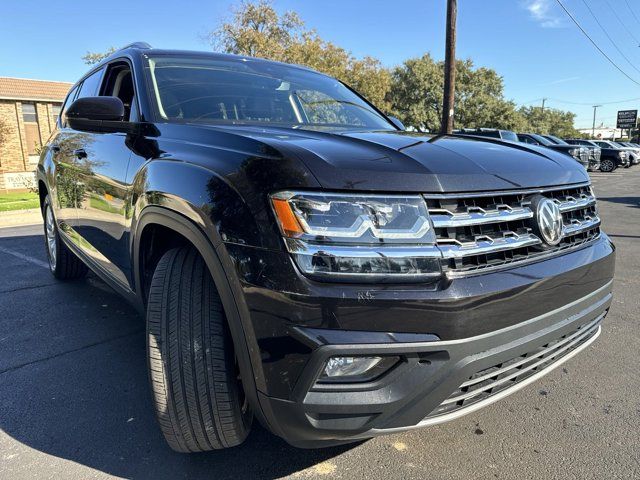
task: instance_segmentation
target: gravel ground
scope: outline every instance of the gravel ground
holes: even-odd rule
[[[638,302],[640,259],[640,167],[592,176],[605,226],[618,248],[614,303],[600,337],[591,347],[538,382],[492,406],[451,423],[414,432],[382,437],[352,446],[320,450],[296,450],[257,426],[245,445],[232,450],[187,456],[174,453],[167,448],[153,417],[145,367],[143,323],[136,313],[97,278],[71,283],[58,283],[47,273],[41,227],[7,227],[0,230],[0,479],[86,479],[91,478],[210,479],[243,478],[446,479],[493,478],[516,479],[587,479],[640,478],[640,400]]]

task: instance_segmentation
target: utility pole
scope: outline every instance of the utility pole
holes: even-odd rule
[[[544,113],[545,103],[547,99],[548,98],[542,98],[542,105],[541,110],[542,108],[542,113]]]
[[[441,134],[451,134],[453,128],[455,93],[455,76],[456,72],[455,59],[456,31],[457,0],[447,0],[446,42],[444,81],[444,90],[441,129]]]
[[[593,106],[594,112],[593,117],[592,134],[592,138],[595,138],[595,132],[596,114],[597,108],[601,107],[603,105],[595,105]]]

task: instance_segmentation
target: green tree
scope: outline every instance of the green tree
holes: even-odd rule
[[[307,29],[302,19],[294,12],[286,12],[281,15],[276,12],[269,0],[260,0],[254,3],[244,1],[237,9],[233,10],[232,18],[222,24],[208,36],[214,49],[228,53],[251,56],[307,66],[337,78],[352,87],[381,109],[387,109],[386,95],[391,85],[391,75],[378,60],[371,57],[357,58],[348,51],[319,37],[315,30]]]
[[[543,109],[535,106],[520,107],[519,112],[523,115],[526,120],[529,131],[541,134],[550,134],[564,138],[581,136],[574,126],[575,114],[571,112],[548,108]]]
[[[109,47],[106,51],[101,53],[99,52],[91,52],[87,51],[85,55],[81,57],[84,62],[88,65],[92,65],[98,63],[109,56],[118,49],[114,47]]]
[[[456,83],[454,123],[459,128],[493,127],[520,130],[526,125],[526,119],[517,111],[515,103],[504,98],[504,91],[503,79],[494,70],[482,67],[476,68],[471,60],[456,60]],[[440,126],[444,83],[444,63],[435,61],[428,53],[421,57],[409,59],[392,71],[392,84],[387,98],[393,113],[407,125],[423,130],[438,131]]]

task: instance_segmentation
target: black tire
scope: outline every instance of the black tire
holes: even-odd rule
[[[82,278],[86,275],[88,268],[64,243],[60,237],[57,224],[54,215],[49,195],[46,195],[43,205],[44,233],[45,246],[50,270],[54,277],[60,280],[70,280]]]
[[[603,158],[605,159],[601,159],[600,170],[600,171],[605,173],[609,173],[613,171],[617,168],[616,164],[614,160],[607,158]]]
[[[253,416],[242,388],[232,341],[220,299],[207,266],[194,248],[182,247],[167,251],[158,263],[151,282],[147,310],[147,355],[150,379],[156,414],[162,431],[171,449],[180,452],[198,452],[237,446],[244,441],[250,430]]]

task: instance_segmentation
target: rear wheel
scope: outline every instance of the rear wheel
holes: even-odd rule
[[[607,173],[611,172],[615,170],[616,166],[614,161],[608,158],[606,158],[601,160],[600,167],[600,171],[603,172]]]
[[[61,241],[49,196],[47,195],[43,204],[44,225],[45,243],[50,270],[57,279],[64,280],[68,280],[80,278],[86,275],[88,269],[84,263]]]
[[[147,308],[147,350],[150,379],[156,412],[162,432],[172,449],[181,452],[197,452],[236,446],[243,442],[249,433],[253,416],[244,393],[232,341],[220,299],[207,266],[196,250],[189,246],[169,250],[161,259],[156,269],[151,283]]]

